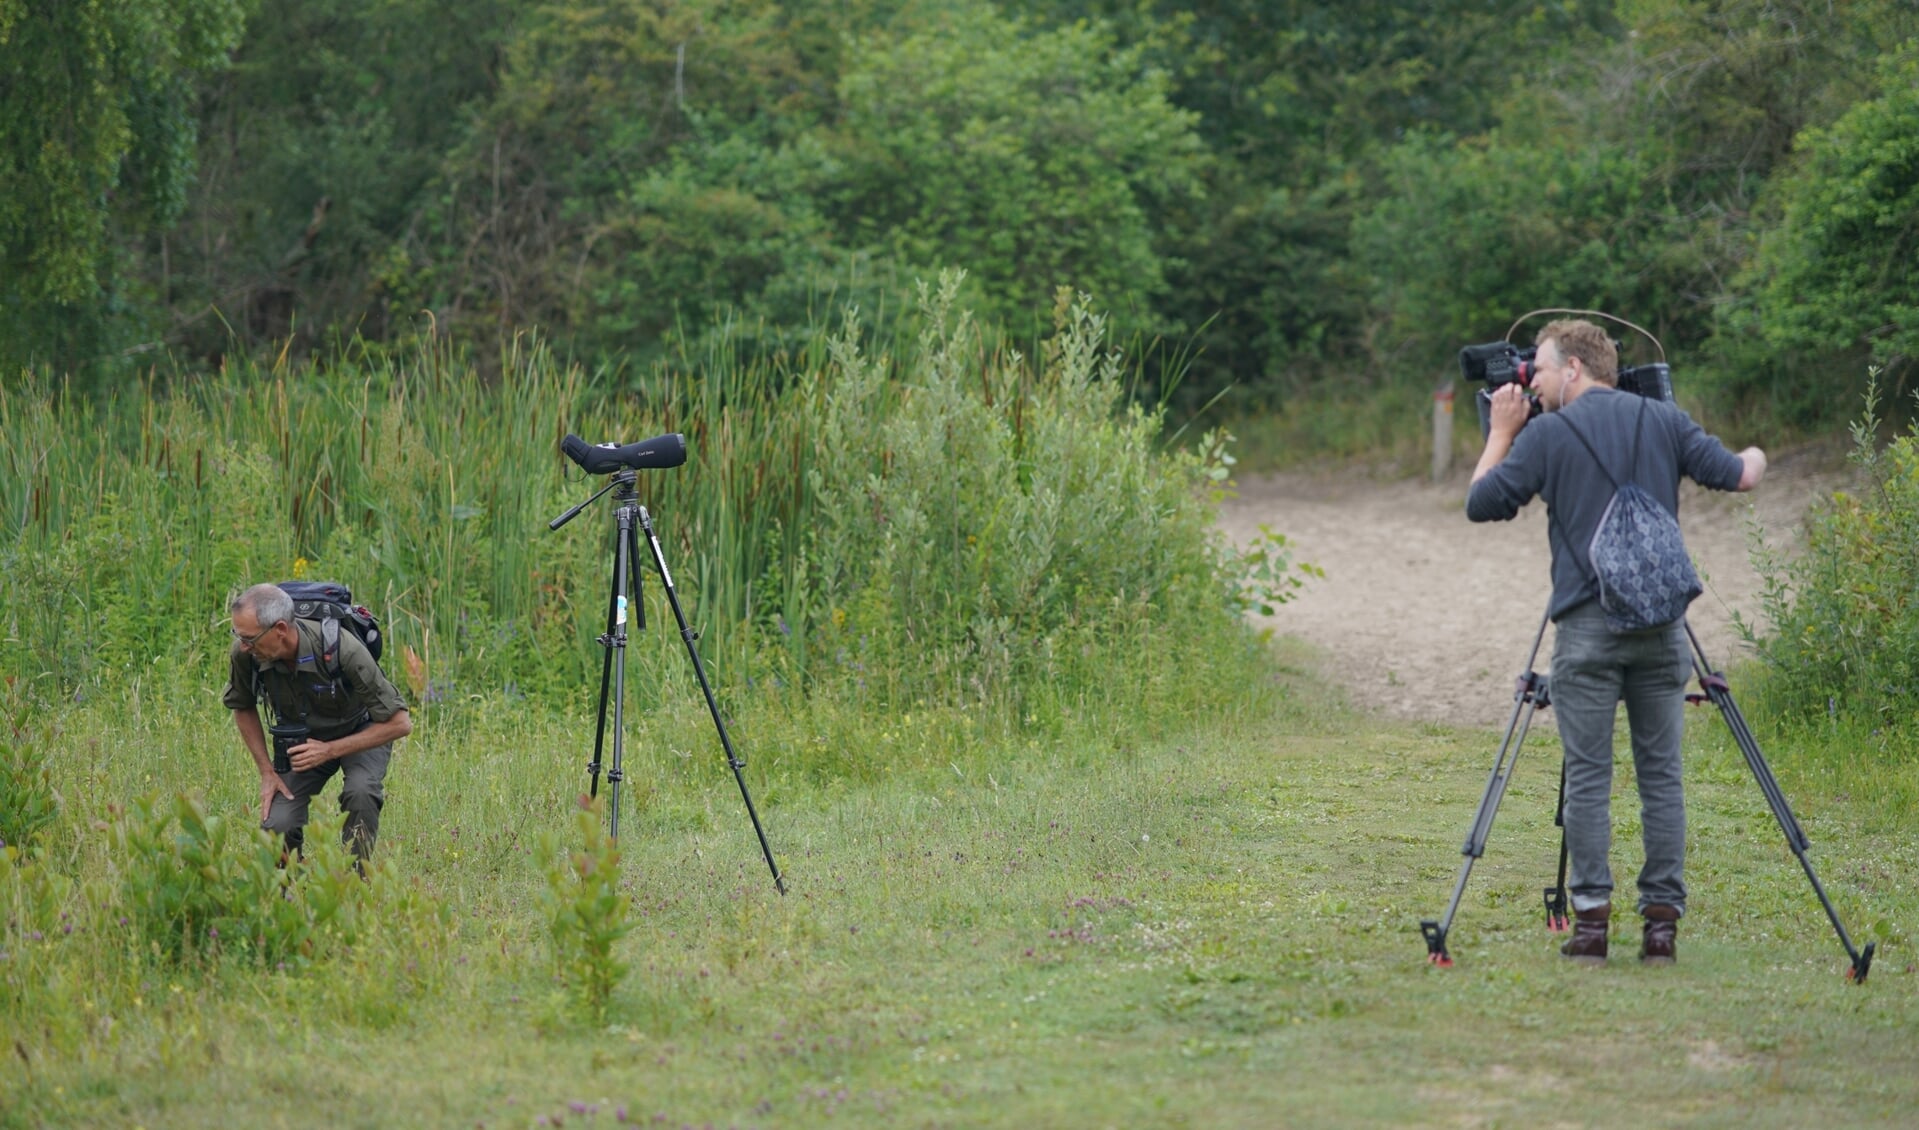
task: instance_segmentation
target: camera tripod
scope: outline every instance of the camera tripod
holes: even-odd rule
[[[1463,846],[1463,859],[1446,911],[1440,920],[1421,920],[1420,927],[1428,948],[1428,962],[1441,968],[1454,965],[1446,942],[1474,863],[1484,854],[1487,838],[1536,711],[1550,706],[1550,681],[1533,670],[1549,618],[1543,615],[1522,675],[1516,681],[1515,704],[1485,790]],[[1703,693],[1686,695],[1688,703],[1710,702],[1718,708],[1795,856],[1801,865],[1851,962],[1846,974],[1848,981],[1863,985],[1869,972],[1876,944],[1869,943],[1861,950],[1855,947],[1806,854],[1809,844],[1734,699],[1724,675],[1713,671],[1689,622],[1685,624],[1692,663]],[[1564,832],[1565,768],[1562,760],[1555,824],[1562,830],[1556,885],[1543,889],[1548,930],[1556,933],[1569,929],[1567,888],[1568,850]]]
[[[615,531],[611,584],[605,631],[597,640],[605,648],[593,756],[589,764],[590,794],[597,798],[611,711],[611,759],[605,775],[609,788],[608,828],[610,837],[617,842],[620,786],[623,780],[623,707],[629,608],[635,613],[639,630],[645,629],[637,530],[644,530],[653,560],[730,767],[740,789],[750,819],[777,889],[783,896],[785,887],[742,773],[745,763],[734,749],[696,645],[698,634],[689,627],[647,509],[637,502],[636,473],[631,466],[615,471],[606,487],[548,524],[555,531],[609,491],[613,492]]]

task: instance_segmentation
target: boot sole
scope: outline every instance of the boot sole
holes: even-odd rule
[[[1561,955],[1575,965],[1590,968],[1603,967],[1607,961],[1606,956],[1592,955]]]
[[[1676,958],[1671,956],[1643,956],[1639,959],[1641,964],[1647,966],[1672,966],[1676,964]]]

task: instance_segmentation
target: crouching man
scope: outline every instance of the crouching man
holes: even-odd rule
[[[229,681],[223,699],[260,774],[262,828],[282,835],[289,853],[301,848],[310,800],[338,772],[342,777],[339,805],[346,814],[342,837],[361,865],[370,857],[378,832],[386,774],[394,742],[412,731],[406,704],[362,643],[351,632],[340,631],[332,653],[323,652],[322,624],[295,617],[293,598],[274,584],[259,584],[244,591],[230,605],[233,638]],[[263,696],[272,707],[278,743],[271,748],[257,708]]]

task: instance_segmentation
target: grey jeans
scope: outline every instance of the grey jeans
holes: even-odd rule
[[[1661,904],[1684,912],[1686,895],[1683,873],[1686,829],[1681,760],[1685,687],[1692,670],[1683,621],[1645,632],[1617,633],[1608,630],[1596,600],[1573,609],[1557,621],[1550,682],[1551,703],[1556,714],[1565,763],[1565,831],[1570,857],[1570,889],[1575,910],[1588,910],[1611,901],[1613,884],[1609,860],[1611,833],[1610,811],[1615,713],[1619,703],[1626,705],[1641,814],[1645,863],[1638,879],[1639,909]]]
[[[343,776],[339,803],[346,816],[342,833],[343,839],[361,861],[370,857],[377,836],[384,799],[383,784],[392,751],[392,743],[380,744],[312,770],[294,770],[281,778],[293,795],[291,799],[275,793],[268,816],[261,824],[265,830],[283,835],[290,850],[301,846],[311,798],[338,772]]]

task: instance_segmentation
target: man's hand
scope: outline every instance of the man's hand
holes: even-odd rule
[[[1742,474],[1736,489],[1742,492],[1754,489],[1764,477],[1768,464],[1767,458],[1762,450],[1756,447],[1750,447],[1739,453],[1742,464]]]
[[[1501,462],[1511,449],[1514,439],[1530,418],[1531,404],[1524,394],[1522,387],[1516,383],[1508,383],[1493,391],[1491,398],[1487,442],[1472,476],[1472,482],[1476,483]]]
[[[261,777],[261,821],[265,823],[270,813],[272,800],[276,792],[290,800],[293,799],[293,794],[277,773],[269,769]]]
[[[299,771],[309,771],[336,759],[339,755],[334,752],[331,743],[314,739],[289,748],[289,757],[292,768]]]
[[[1489,437],[1503,437],[1508,446],[1530,418],[1531,404],[1518,383],[1507,383],[1492,392]]]

